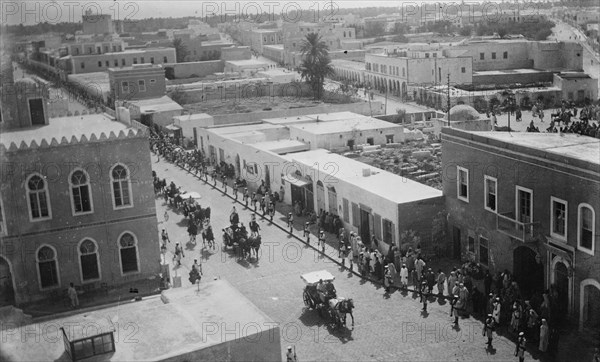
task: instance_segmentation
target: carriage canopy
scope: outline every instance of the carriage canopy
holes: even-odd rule
[[[301,275],[301,279],[308,285],[317,285],[321,279],[324,281],[333,281],[335,278],[331,273],[325,270],[320,270],[322,271],[317,271],[308,273]]]

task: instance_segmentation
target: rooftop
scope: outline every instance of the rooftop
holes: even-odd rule
[[[211,132],[221,135],[227,135],[232,136],[238,133],[244,133],[263,130],[283,128],[282,126],[271,124],[262,123],[260,124],[238,125],[227,125],[223,127],[218,127],[210,128]]]
[[[365,69],[365,64],[364,62],[360,62],[341,59],[335,59],[331,61],[331,62],[333,66],[340,66],[353,69],[360,71],[364,71]]]
[[[589,75],[583,72],[566,72],[562,73],[558,73],[557,76],[564,79],[589,79],[593,78]]]
[[[425,199],[442,197],[442,192],[433,188],[383,170],[368,165],[363,163],[319,148],[318,150],[296,153],[285,156],[288,160],[299,162],[303,164],[320,167],[319,172],[324,175],[330,175],[335,179],[354,185],[369,193],[391,201],[398,204],[408,203]],[[363,176],[363,169],[371,169],[371,176]],[[337,167],[332,175],[331,163]]]
[[[229,60],[225,62],[227,63],[238,66],[242,66],[255,65],[260,66],[269,64],[267,62],[255,59],[248,59],[246,60]]]
[[[526,74],[541,73],[545,73],[549,72],[545,70],[529,69],[522,68],[518,69],[512,69],[500,70],[478,71],[473,71],[473,75],[479,75],[483,76],[490,75],[513,74]]]
[[[135,130],[122,123],[113,120],[104,114],[91,114],[85,115],[68,117],[50,118],[48,125],[19,129],[14,129],[5,131],[0,134],[0,143],[9,149],[11,143],[15,143],[19,148],[23,141],[26,145],[30,145],[33,140],[39,147],[44,141],[51,145],[54,140],[60,145],[62,138],[66,138],[66,142],[70,142],[74,136],[80,142],[83,135],[88,140],[93,136],[99,139],[103,133],[109,138],[112,131],[117,137],[122,130],[126,135],[131,130]]]
[[[570,133],[561,135],[554,133],[502,132],[472,132],[475,134],[488,138],[537,150],[544,151],[557,156],[566,157],[583,161],[600,166],[600,140],[594,138]]]
[[[266,151],[270,151],[277,154],[283,154],[295,152],[308,151],[310,148],[310,146],[300,141],[287,139],[285,140],[267,141],[263,142],[259,142],[252,144],[253,147],[262,150]]]
[[[167,96],[164,96],[160,98],[145,99],[141,100],[132,100],[127,102],[135,105],[139,107],[141,113],[148,112],[163,112],[179,110],[185,109],[180,105]]]
[[[227,333],[222,330],[218,333],[208,333],[204,326],[208,323],[221,328],[236,328],[230,326],[258,325],[263,334],[270,329],[273,321],[227,282],[223,280],[204,282],[198,292],[195,287],[171,289],[165,292],[170,302],[166,304],[158,297],[151,297],[138,302],[122,303],[120,305],[89,312],[75,314],[45,322],[40,325],[52,325],[52,338],[45,338],[46,328],[35,328],[36,338],[22,339],[21,334],[31,330],[32,326],[24,326],[17,328],[18,332],[6,337],[3,341],[3,355],[10,361],[71,361],[66,353],[58,328],[63,327],[71,340],[79,337],[108,332],[117,328],[114,334],[115,342],[115,353],[94,357],[89,361],[136,361],[165,360],[183,354],[217,345],[240,338],[240,333]],[[263,336],[261,340],[263,352],[273,354],[274,350],[280,353],[281,346],[278,338],[270,341]],[[208,353],[213,353],[212,360],[224,359],[227,352],[222,350],[223,355],[214,355],[217,351],[211,349]],[[257,342],[254,328],[249,332],[247,338]],[[127,326],[135,326],[135,335],[130,333]],[[258,360],[259,356],[249,355],[248,360]],[[280,333],[276,330],[267,333]]]
[[[284,45],[282,44],[272,44],[270,45],[264,45],[263,48],[271,48],[279,50],[283,50],[284,49]]]
[[[291,124],[311,122],[315,122],[317,118],[321,121],[331,121],[344,120],[353,118],[368,117],[351,112],[347,111],[345,112],[323,113],[306,115],[291,117],[283,117],[275,118],[263,119],[263,122],[274,124]]]
[[[212,116],[206,113],[195,113],[197,114],[182,115],[173,117],[174,120],[186,122],[186,121],[199,120],[204,120],[204,119],[208,120],[212,120],[213,118]]]
[[[402,126],[367,116],[357,115],[349,119],[330,121],[320,122],[315,121],[311,123],[305,123],[289,126],[293,128],[304,130],[312,134],[337,134],[347,132],[367,130],[378,129],[401,128]]]

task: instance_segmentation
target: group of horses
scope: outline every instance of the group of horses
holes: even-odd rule
[[[248,232],[243,224],[239,225],[239,217],[237,213],[233,212],[230,217],[230,221],[231,225],[223,229],[223,242],[224,248],[229,247],[237,250],[237,254],[240,259],[244,259],[251,258],[254,253],[257,261],[259,258],[259,251],[261,243],[261,236],[257,233],[248,234]]]
[[[319,314],[322,318],[328,318],[337,327],[347,326],[347,314],[350,314],[352,321],[352,326],[354,326],[354,318],[352,312],[354,308],[354,302],[352,298],[348,298],[338,297],[335,291],[335,289],[327,295],[323,296],[318,292],[315,286],[306,286],[304,293],[304,301],[307,308],[317,310]]]

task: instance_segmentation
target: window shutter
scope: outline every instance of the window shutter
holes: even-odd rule
[[[343,199],[343,218],[346,223],[348,223],[350,222],[349,215],[349,207],[348,200],[344,198]]]
[[[374,216],[374,233],[376,237],[378,240],[382,240],[381,218],[381,216],[375,213]]]
[[[358,205],[354,203],[352,203],[352,222],[354,227],[359,227],[360,224],[359,211]]]
[[[390,221],[390,225],[391,237],[392,237],[391,241],[391,245],[395,245],[396,241],[395,227],[394,223]]]

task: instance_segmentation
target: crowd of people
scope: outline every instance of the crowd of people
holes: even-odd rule
[[[359,274],[382,282],[388,294],[393,287],[408,291],[410,287],[421,296],[423,311],[427,311],[427,300],[432,297],[450,300],[450,313],[457,325],[461,316],[475,315],[485,320],[483,334],[488,337],[488,344],[491,348],[494,333],[500,332],[514,335],[516,341],[515,355],[521,357],[527,343],[534,341],[538,350],[543,353],[555,353],[558,342],[558,329],[561,325],[563,312],[560,307],[559,292],[554,288],[538,293],[528,294],[521,291],[517,282],[508,270],[492,275],[475,263],[467,263],[446,273],[438,267],[437,272],[425,260],[420,245],[402,252],[393,245],[385,256],[378,249],[379,241],[374,235],[366,242],[354,232],[345,230],[338,216],[321,210],[319,215],[314,218],[318,228],[316,235],[318,249],[325,252],[325,231],[337,235],[338,243],[338,255],[343,266],[351,270],[357,265]],[[183,152],[163,134],[155,133],[152,138],[151,147],[159,155],[189,171],[194,172],[207,182],[211,176],[213,185],[217,187],[218,167],[209,172],[211,163],[201,151]],[[240,201],[265,217],[274,213],[274,203],[279,200],[263,181],[259,190],[264,194],[250,193],[246,187]],[[189,205],[181,199],[185,211],[190,220],[188,227],[191,242],[195,242],[196,231],[192,225],[192,220],[203,220],[201,207]],[[166,187],[166,181],[156,180],[163,192],[176,194],[177,189],[173,183]],[[310,217],[304,226],[303,235],[307,243],[311,243]],[[253,234],[259,234],[259,228],[254,215],[250,228]],[[288,213],[288,226],[291,234],[293,230],[293,214]],[[236,199],[238,194],[237,180],[232,188]],[[227,193],[227,184],[223,178],[221,186]],[[197,267],[192,273],[199,279],[200,275]],[[207,224],[201,224],[203,229],[207,229]]]
[[[600,138],[600,126],[598,123],[600,107],[592,105],[586,105],[579,111],[573,102],[569,102],[563,101],[560,108],[551,113],[551,118],[549,126],[544,130],[549,133],[574,133],[591,137]],[[543,111],[534,106],[532,113],[533,117],[539,116],[542,123],[543,121]],[[526,130],[528,132],[540,132],[539,128],[535,126],[534,121],[532,119]]]

